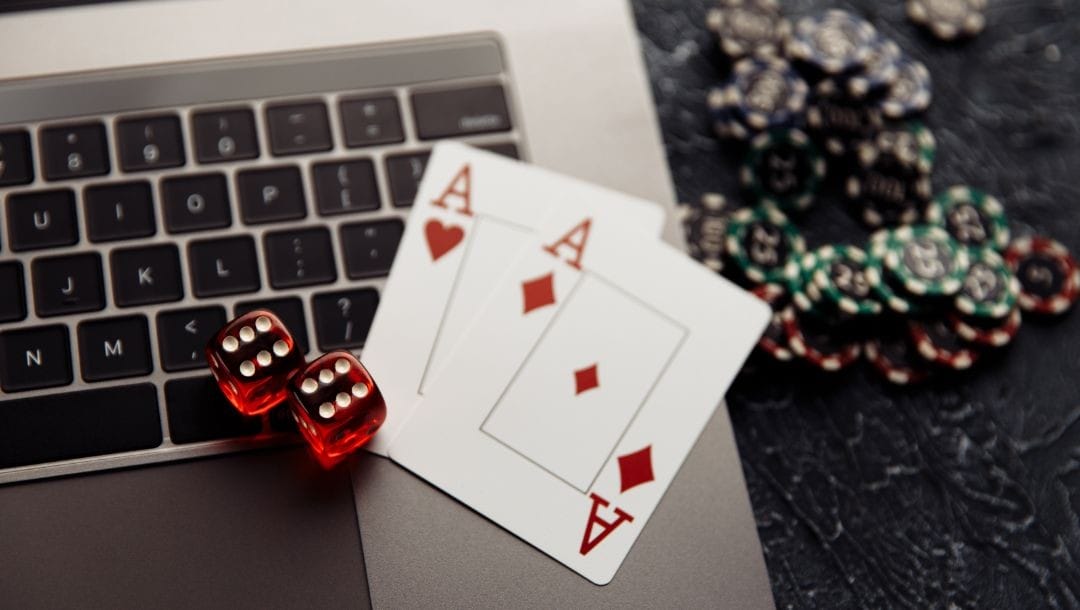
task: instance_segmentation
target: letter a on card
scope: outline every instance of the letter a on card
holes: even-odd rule
[[[454,210],[466,216],[472,216],[471,201],[471,165],[466,162],[443,191],[432,203],[436,207]]]
[[[579,270],[581,269],[581,262],[588,239],[591,223],[591,219],[587,218],[581,222],[552,244],[544,246],[544,250],[556,257],[561,258],[560,251],[564,248],[568,248],[574,253],[573,257],[564,259],[563,260],[572,267]]]
[[[591,493],[592,505],[579,551],[581,555],[586,555],[604,540],[617,528],[624,523],[633,521],[633,516],[618,508],[614,508],[615,520],[607,521],[599,516],[599,508],[609,506],[609,502],[595,493]],[[600,531],[594,534],[594,526],[600,526]]]

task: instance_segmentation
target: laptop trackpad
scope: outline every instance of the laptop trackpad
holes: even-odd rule
[[[347,468],[325,474],[297,449],[267,451],[57,480],[47,480],[0,488],[0,598],[5,606],[23,608],[54,607],[201,607],[367,607],[369,602],[353,495]]]

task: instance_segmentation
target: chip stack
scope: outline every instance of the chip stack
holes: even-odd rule
[[[995,197],[966,185],[953,186],[933,196],[932,175],[938,151],[932,131],[917,117],[927,109],[932,98],[930,72],[864,20],[840,9],[802,18],[791,28],[774,0],[724,0],[708,17],[723,52],[734,62],[729,80],[709,93],[708,103],[717,134],[747,149],[738,177],[750,206],[737,208],[719,194],[706,194],[698,206],[680,206],[691,255],[768,302],[775,313],[757,348],[758,361],[803,364],[813,371],[836,373],[864,361],[888,383],[905,386],[925,381],[945,372],[971,369],[990,352],[1009,346],[1027,316],[1061,315],[1080,301],[1080,266],[1060,242],[1035,236],[1012,239],[1004,205]],[[793,219],[808,211],[831,184],[838,184],[853,214],[874,232],[863,244],[827,244],[810,250]],[[912,18],[943,39],[969,35],[981,28],[982,0],[910,0],[907,7]]]

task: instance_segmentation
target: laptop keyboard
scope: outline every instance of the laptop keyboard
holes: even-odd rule
[[[404,56],[401,72],[369,87],[356,88],[357,77],[279,96],[245,97],[234,88],[218,103],[211,98],[112,111],[95,105],[94,112],[0,124],[0,194],[4,208],[0,273],[0,483],[219,453],[291,441],[288,417],[242,418],[226,404],[207,373],[203,350],[209,337],[232,316],[258,308],[270,308],[287,323],[306,352],[362,348],[433,142],[454,138],[515,158],[522,140],[512,117],[509,80],[504,70],[469,66],[477,53],[498,53],[491,40],[466,38],[451,45],[463,65],[448,65],[446,77],[414,67],[422,53],[454,58],[437,44],[332,51],[331,61],[376,61],[393,66],[395,52]],[[319,55],[309,53],[296,58],[249,59],[231,70],[271,70],[282,61],[320,69]],[[199,64],[178,68],[177,89],[200,78]],[[221,76],[221,65],[207,64],[208,83]],[[169,70],[160,71],[154,86],[169,85]],[[92,78],[105,82],[125,75],[99,74]],[[56,95],[54,82],[41,95]]]

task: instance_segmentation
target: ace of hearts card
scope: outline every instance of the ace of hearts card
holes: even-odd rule
[[[390,458],[593,582],[604,585],[612,579],[770,318],[768,306],[664,244],[621,229],[613,223],[597,223],[587,212],[570,210],[548,216],[528,238],[517,259],[497,282],[480,314],[475,315],[435,379],[430,383],[390,449]]]

